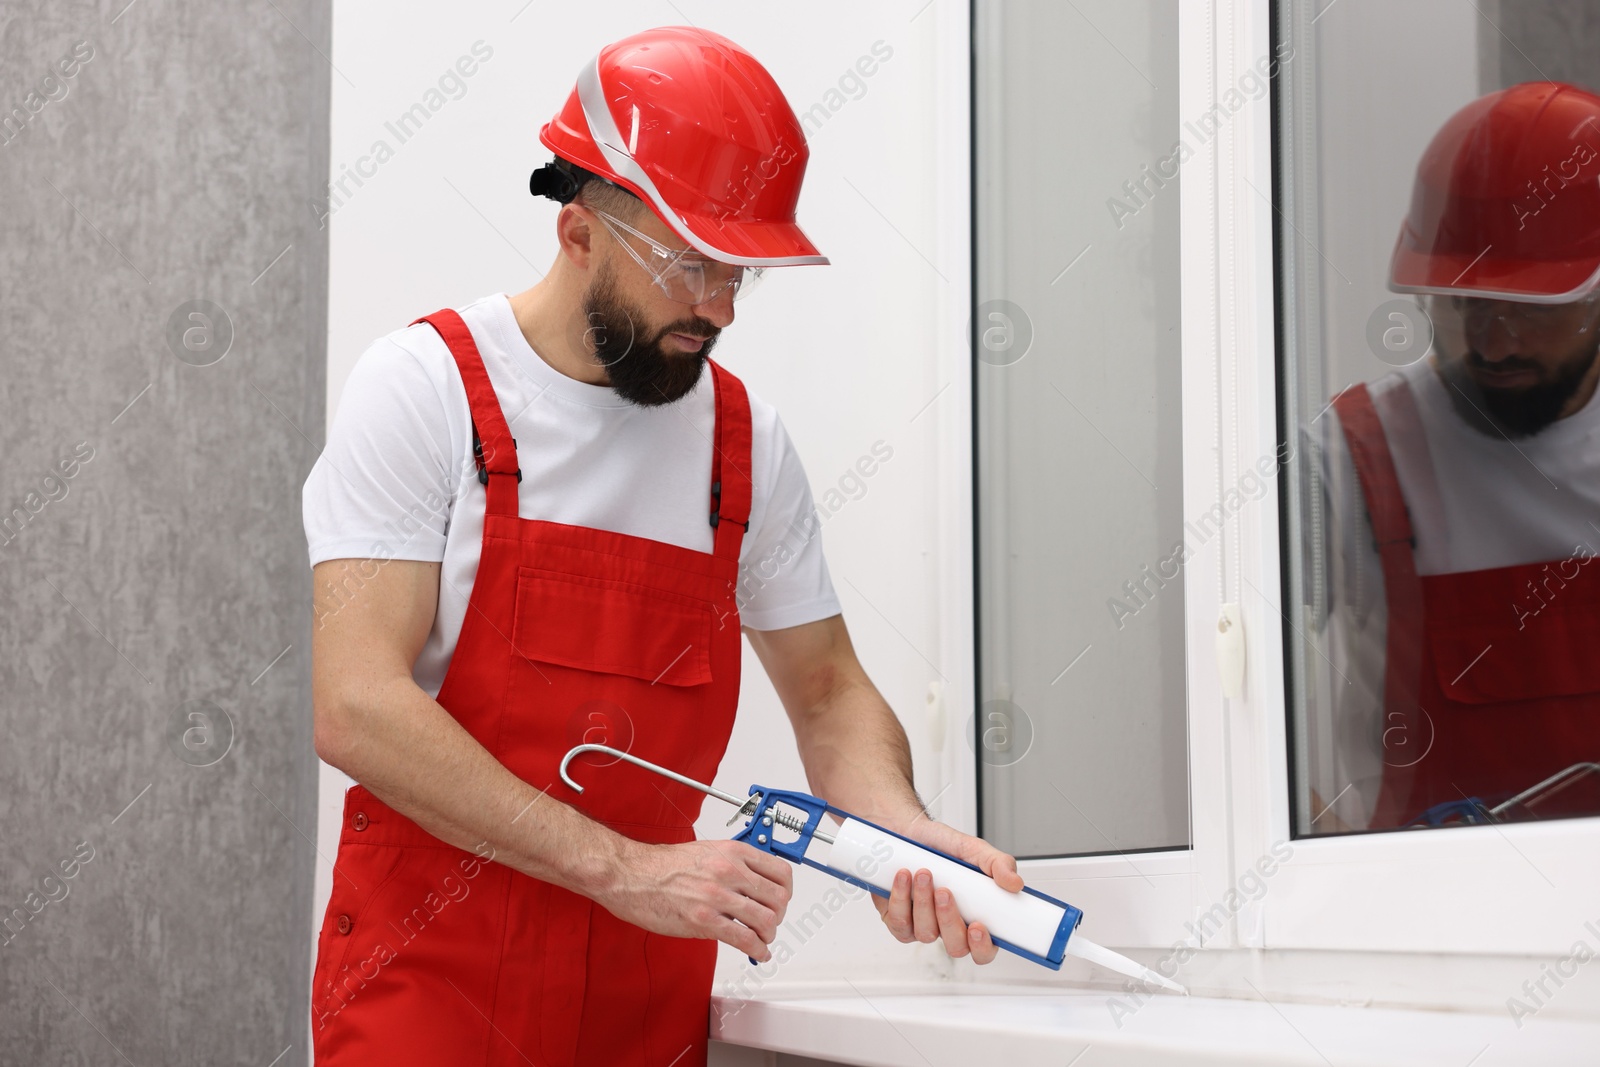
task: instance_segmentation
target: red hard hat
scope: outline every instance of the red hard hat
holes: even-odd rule
[[[1390,288],[1402,292],[1458,294],[1542,303],[1564,303],[1579,299],[1600,285],[1600,97],[1575,86],[1553,82],[1528,82],[1489,94],[1467,105],[1446,122],[1423,154],[1418,165],[1408,218],[1404,221],[1391,261]]]
[[[799,122],[773,78],[750,53],[721,35],[697,28],[676,26],[650,29],[606,46],[579,74],[575,89],[558,115],[540,129],[539,140],[555,154],[640,196],[677,235],[709,258],[751,267],[828,263],[795,222],[795,208],[809,154]]]

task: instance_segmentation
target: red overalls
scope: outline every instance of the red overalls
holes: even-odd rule
[[[437,699],[494,756],[520,778],[549,792],[536,803],[565,802],[631,838],[660,844],[690,841],[703,794],[658,776],[590,754],[573,764],[581,796],[559,779],[559,761],[577,743],[606,743],[703,781],[713,780],[734,721],[741,665],[741,634],[735,597],[739,554],[751,503],[749,406],[742,383],[713,362],[716,411],[708,514],[715,533],[712,553],[604,530],[518,518],[519,472],[514,444],[470,330],[453,310],[425,316],[454,353],[482,445],[478,477],[487,484],[482,552],[462,629]],[[319,939],[311,1011],[319,1067],[417,1065],[687,1067],[705,1064],[715,941],[661,936],[620,921],[588,899],[490,862],[488,845],[473,853],[443,843],[357,785],[348,790],[333,888]]]
[[[1492,807],[1577,762],[1600,760],[1600,561],[1575,558],[1465,572],[1418,576],[1414,558],[1415,538],[1386,435],[1366,386],[1357,384],[1334,400],[1362,491],[1382,566],[1387,612],[1383,729],[1384,773],[1370,828],[1400,827],[1437,804],[1477,797]],[[1539,815],[1600,813],[1592,778],[1543,804]],[[1417,423],[1414,397],[1402,381],[1396,409]]]

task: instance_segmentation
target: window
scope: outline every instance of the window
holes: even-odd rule
[[[984,0],[974,5],[975,352],[979,701],[967,737],[978,757],[981,832],[1021,857],[1038,857],[1186,848],[1190,843],[1183,568],[1210,535],[1184,529],[1178,248],[1181,169],[1191,152],[1178,123],[1178,4],[1173,0],[1133,3],[1018,4]]]
[[[972,715],[982,833],[1028,858],[1029,882],[1084,909],[1086,936],[1118,946],[1341,950],[1377,991],[1396,967],[1426,968],[1425,954],[1564,954],[1581,933],[1600,874],[1600,818],[1543,819],[1419,834],[1338,832],[1322,808],[1352,803],[1329,752],[1341,723],[1330,696],[1350,653],[1333,643],[1328,585],[1333,565],[1324,409],[1342,388],[1398,369],[1366,343],[1368,323],[1385,300],[1414,298],[1387,290],[1387,268],[1421,151],[1452,112],[1493,87],[1525,80],[1519,62],[1567,79],[1600,48],[1577,19],[1545,25],[1561,3],[1210,0],[1162,5],[1002,5],[979,2],[974,9],[974,375],[978,700],[1021,709],[986,738]],[[1121,631],[1093,616],[1178,540],[1189,546],[1178,581],[1154,589]],[[1151,190],[1115,230],[1106,198],[1176,153],[1180,175]],[[1318,965],[1308,955],[1277,953],[1268,994],[1287,994]],[[1074,107],[1067,67],[1095,80],[1094,106]],[[1162,727],[1142,735],[1120,719],[1155,715]],[[1165,25],[1175,25],[1176,51],[1159,63]],[[1054,161],[1062,143],[1078,146],[1069,166]],[[1078,672],[1105,651],[1104,673]]]
[[[1279,233],[1284,451],[1291,454],[1284,501],[1285,565],[1295,833],[1307,835],[1484,820],[1513,821],[1600,813],[1600,569],[1588,565],[1600,552],[1600,404],[1591,403],[1600,303],[1573,290],[1591,284],[1600,239],[1600,100],[1580,88],[1600,86],[1600,52],[1582,34],[1584,2],[1482,5],[1444,0],[1397,5],[1356,2],[1318,11],[1295,1],[1277,5],[1282,44],[1300,43],[1279,109]]]

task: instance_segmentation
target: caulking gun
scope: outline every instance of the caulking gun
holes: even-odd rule
[[[1149,968],[1076,934],[1083,913],[1078,908],[1027,887],[1015,893],[1003,889],[978,867],[837,809],[815,795],[751,785],[747,799],[738,797],[606,745],[584,744],[572,748],[563,758],[559,774],[579,794],[584,790],[568,775],[568,764],[584,752],[605,753],[729,803],[738,809],[728,825],[744,817],[745,825],[733,838],[795,863],[810,866],[881,897],[890,897],[895,874],[901,869],[930,871],[935,886],[949,889],[965,922],[982,922],[997,946],[1056,971],[1068,953],[1133,978],[1186,995],[1186,989]],[[820,828],[823,814],[834,814],[842,823],[831,835]],[[830,846],[824,862],[807,855],[815,842]]]

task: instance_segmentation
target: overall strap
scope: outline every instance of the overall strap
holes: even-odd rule
[[[738,560],[743,537],[748,529],[752,495],[751,460],[752,427],[747,393],[741,381],[715,362],[708,360],[713,373],[715,404],[711,489],[710,524],[715,530],[714,554],[720,558]]]
[[[1382,745],[1385,774],[1372,824],[1375,828],[1393,826],[1416,813],[1407,811],[1414,758],[1421,756],[1429,740],[1426,713],[1418,703],[1422,669],[1423,609],[1421,585],[1415,567],[1413,531],[1385,432],[1365,383],[1345,389],[1333,402],[1362,490],[1383,571],[1387,618]]]
[[[1346,443],[1361,484],[1377,548],[1387,573],[1392,554],[1397,562],[1401,555],[1394,551],[1395,546],[1405,545],[1404,556],[1409,560],[1415,539],[1386,434],[1366,383],[1358,383],[1339,394],[1332,404],[1339,416]]]
[[[412,324],[427,322],[440,334],[454,357],[466,391],[473,425],[475,461],[480,482],[486,486],[486,514],[516,517],[518,513],[517,487],[522,478],[512,437],[470,329],[456,311],[447,308],[415,320]]]
[[[1445,519],[1444,508],[1425,428],[1411,383],[1401,375],[1395,386],[1374,397],[1373,402],[1385,431],[1390,455],[1399,458],[1396,469],[1404,465],[1408,475],[1407,517],[1415,520],[1412,547],[1416,547],[1416,528],[1424,531],[1423,544],[1434,563],[1431,569],[1440,572],[1451,572],[1451,531]]]

